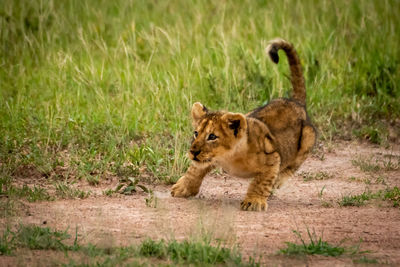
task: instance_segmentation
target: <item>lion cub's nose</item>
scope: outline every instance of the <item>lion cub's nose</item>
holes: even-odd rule
[[[196,157],[196,156],[200,154],[200,150],[198,151],[190,150],[192,151],[190,151],[192,155]]]

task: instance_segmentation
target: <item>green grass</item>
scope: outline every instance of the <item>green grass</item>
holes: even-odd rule
[[[83,199],[89,197],[90,193],[76,188],[66,182],[58,182],[54,183],[55,194],[50,194],[45,188],[35,185],[31,187],[25,184],[21,186],[17,186],[11,183],[12,178],[8,177],[3,177],[5,178],[0,178],[0,197],[5,197],[12,200],[15,199],[25,199],[30,202],[45,201],[52,201],[58,198],[69,199],[74,198],[78,198]]]
[[[373,156],[367,157],[358,156],[355,158],[351,160],[352,165],[360,168],[361,171],[366,172],[378,172],[382,170],[385,171],[391,171],[398,170],[400,167],[400,157],[390,154],[386,155],[384,155],[384,158],[374,158]]]
[[[27,226],[21,225],[18,230],[16,234],[16,238],[19,246],[28,248],[34,250],[70,250],[75,248],[64,243],[64,241],[70,238],[70,235],[65,231],[54,231],[47,227],[31,226]]]
[[[279,250],[280,255],[281,254],[293,256],[294,255],[317,255],[330,256],[335,257],[340,256],[346,252],[346,248],[344,247],[332,245],[327,242],[322,240],[322,237],[317,237],[315,232],[311,233],[309,229],[307,229],[308,239],[309,237],[309,243],[306,242],[298,231],[293,231],[296,236],[301,242],[301,244],[297,244],[290,242],[284,242],[288,246]]]
[[[372,199],[376,199],[379,197],[380,193],[373,193],[368,191],[366,192],[361,193],[363,194],[355,195],[343,196],[339,203],[340,206],[361,206],[366,204],[364,203]]]
[[[132,177],[128,177],[127,179],[122,179],[120,180],[118,185],[117,186],[113,191],[116,193],[122,193],[120,194],[130,195],[133,193],[138,191],[140,187],[141,192],[142,191],[148,193],[150,193],[151,190],[146,187],[146,186],[139,184],[139,180]]]
[[[399,63],[400,19],[396,11],[400,9],[400,2],[395,0],[371,1],[342,0],[336,1],[262,1],[194,1],[116,0],[58,1],[2,0],[0,7],[0,151],[1,174],[8,173],[13,177],[18,177],[17,170],[29,165],[41,175],[85,180],[95,184],[105,175],[149,178],[173,183],[190,163],[186,156],[192,131],[189,116],[192,103],[199,100],[210,108],[246,112],[276,97],[289,95],[288,67],[285,59],[277,66],[273,65],[264,53],[268,40],[280,36],[294,43],[302,61],[308,90],[308,109],[323,139],[344,135],[344,130],[377,143],[385,143],[388,137],[388,126],[400,117],[400,78]],[[59,171],[60,167],[66,167],[68,171]]]
[[[174,240],[169,242],[168,243],[162,240],[158,242],[150,239],[146,240],[140,245],[139,250],[140,255],[147,257],[153,257],[162,259],[168,258],[177,263],[214,265],[224,264],[230,266],[240,266],[244,265],[249,266],[259,266],[251,258],[248,264],[243,264],[241,255],[236,251],[218,246],[213,246],[208,242],[205,241],[201,242],[190,242],[188,241],[178,242]]]
[[[384,190],[380,190],[376,192],[372,192],[368,191],[361,193],[363,194],[353,195],[343,196],[341,200],[338,202],[340,206],[357,206],[357,207],[367,204],[365,203],[371,200],[378,199],[391,202],[395,208],[400,206],[400,189],[396,186],[392,188],[387,188]]]
[[[90,196],[90,191],[88,192],[72,187],[71,185],[65,182],[59,182],[55,184],[56,194],[59,198],[68,199],[78,198],[82,199],[86,198]]]
[[[15,233],[13,232],[7,227],[3,232],[3,233],[0,239],[0,255],[11,255],[14,248]]]
[[[52,230],[47,227],[43,227],[32,225],[19,225],[17,229],[14,232],[7,227],[3,232],[3,234],[0,240],[0,251],[1,255],[12,255],[16,248],[27,248],[33,250],[59,250],[63,251],[70,250],[75,250],[79,248],[76,238],[73,245],[69,245],[64,242],[72,237],[65,231],[60,231]]]
[[[6,197],[7,199],[20,198],[26,199],[30,202],[43,201],[43,200],[48,201],[54,200],[54,198],[49,194],[45,188],[35,185],[31,187],[24,185],[21,187],[16,186],[11,183],[11,177],[4,177],[0,179],[0,197]]]
[[[279,250],[279,254],[291,256],[317,255],[319,255],[334,257],[338,257],[344,255],[356,256],[367,252],[369,251],[360,251],[360,246],[361,242],[354,246],[349,247],[345,247],[340,244],[338,245],[333,245],[323,240],[322,236],[318,237],[315,231],[311,232],[307,227],[307,234],[309,241],[308,243],[302,236],[301,233],[297,231],[293,231],[293,232],[299,240],[301,244],[298,244],[290,242],[285,242],[287,247]]]
[[[365,265],[366,264],[376,264],[380,263],[375,259],[372,259],[365,256],[362,257],[358,259],[353,260],[353,263],[361,264]]]
[[[210,241],[205,240],[201,241],[186,241],[179,242],[175,240],[168,241],[155,241],[151,239],[147,239],[137,246],[115,247],[100,247],[92,244],[82,245],[78,239],[78,232],[76,231],[74,239],[65,231],[55,231],[47,227],[43,227],[32,225],[19,225],[17,229],[13,231],[7,227],[0,238],[0,255],[5,255],[18,256],[21,248],[32,250],[52,250],[66,252],[63,259],[58,259],[57,264],[61,264],[66,261],[65,266],[98,266],[110,266],[132,264],[132,261],[137,263],[149,261],[149,263],[156,262],[156,266],[161,263],[170,264],[205,266],[260,266],[251,258],[245,261],[236,249],[225,248],[218,244],[213,246]],[[75,257],[76,253],[87,257],[86,263],[80,263],[76,262]]]
[[[400,207],[400,191],[399,187],[392,187],[394,188],[389,188],[384,191],[383,190],[382,197],[384,200],[388,200],[391,201],[394,207]]]
[[[378,160],[375,160],[375,163],[372,158],[365,158],[360,156],[356,158],[351,160],[352,165],[360,168],[361,171],[366,172],[377,172],[381,170],[382,168],[382,166],[380,165]]]

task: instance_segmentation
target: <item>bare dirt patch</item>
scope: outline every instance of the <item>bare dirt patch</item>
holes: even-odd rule
[[[143,191],[129,196],[114,194],[111,198],[102,194],[105,189],[115,188],[116,182],[92,187],[81,184],[80,188],[92,190],[92,195],[88,199],[60,200],[50,202],[24,203],[28,212],[21,213],[19,217],[1,219],[2,225],[23,223],[43,225],[62,230],[69,228],[73,234],[77,227],[82,243],[90,242],[102,246],[115,246],[136,244],[148,237],[155,239],[190,239],[208,235],[215,239],[221,239],[228,245],[237,244],[244,255],[256,257],[261,256],[262,264],[285,265],[306,265],[310,266],[353,265],[353,257],[347,256],[337,258],[317,256],[295,258],[276,254],[279,249],[285,247],[285,242],[300,243],[292,231],[297,230],[303,234],[304,240],[308,241],[306,233],[308,228],[331,244],[356,245],[362,240],[360,249],[370,251],[367,256],[376,259],[381,263],[400,265],[400,207],[393,207],[393,202],[381,200],[372,200],[359,207],[342,207],[338,203],[344,196],[359,194],[369,190],[373,192],[400,185],[400,172],[399,165],[400,150],[397,146],[386,149],[367,144],[343,142],[330,149],[320,148],[317,153],[306,161],[296,175],[270,197],[268,212],[245,212],[239,210],[239,204],[246,191],[249,180],[235,178],[220,172],[212,174],[206,177],[198,196],[188,199],[172,198],[169,192],[170,186],[160,185],[153,187],[157,201],[156,208],[148,207],[145,200],[150,196]],[[354,162],[355,158],[377,166],[373,171],[364,171]],[[12,257],[1,256],[0,263],[13,263]]]

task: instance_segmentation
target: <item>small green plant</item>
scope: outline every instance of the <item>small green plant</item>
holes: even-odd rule
[[[86,198],[90,196],[90,191],[88,192],[82,191],[84,190],[77,189],[73,187],[69,184],[65,182],[59,182],[55,184],[56,194],[57,196],[61,198],[68,199],[78,198],[82,199]]]
[[[370,200],[378,198],[380,194],[379,192],[375,193],[373,193],[369,191],[365,192],[362,192],[364,193],[357,195],[343,196],[339,203],[340,206],[360,206],[365,205],[365,202]]]
[[[356,176],[352,176],[348,179],[351,181],[356,181],[360,178],[354,177]]]
[[[368,158],[364,158],[360,156],[359,156],[351,161],[353,166],[359,167],[361,171],[368,172],[377,172],[381,170],[387,171],[391,171],[398,170],[400,167],[400,157],[389,154],[390,155],[385,155],[383,159],[375,159],[374,161],[373,157]],[[397,157],[397,161],[396,163],[396,159]]]
[[[32,225],[19,225],[16,231],[11,231],[8,226],[3,232],[3,234],[0,240],[0,251],[1,255],[8,255],[12,254],[14,249],[20,247],[37,250],[60,250],[64,251],[69,250],[75,250],[79,249],[77,237],[77,230],[76,235],[74,242],[72,246],[65,244],[66,240],[70,239],[71,236],[65,231],[60,231],[52,230],[47,227],[43,227]]]
[[[26,247],[30,249],[44,249],[61,250],[65,250],[70,248],[62,242],[71,237],[65,230],[64,232],[60,231],[54,231],[47,227],[31,226],[30,225],[26,226],[21,225],[17,233],[16,234],[16,238],[19,246]]]
[[[14,248],[15,233],[11,231],[9,227],[5,227],[7,228],[4,230],[2,235],[0,239],[0,255],[11,255]]]
[[[86,177],[87,182],[91,185],[94,186],[99,184],[100,182],[100,176],[98,175],[94,176],[90,175]]]
[[[320,255],[338,257],[346,252],[346,248],[339,246],[332,245],[327,242],[322,240],[322,237],[317,237],[315,230],[312,234],[307,227],[307,231],[308,237],[310,242],[307,244],[299,232],[294,230],[293,232],[296,236],[301,242],[301,244],[297,244],[290,242],[285,242],[287,247],[279,250],[279,253],[286,255],[312,255],[316,254]]]
[[[364,192],[360,194],[356,195],[343,196],[341,200],[338,202],[340,206],[360,206],[365,205],[366,202],[372,200],[376,199],[380,199],[385,201],[389,201],[393,202],[393,206],[395,207],[399,207],[400,205],[400,192],[399,188],[395,186],[395,187],[391,188],[387,188],[384,190],[380,190],[374,193],[369,191]]]
[[[321,205],[326,208],[334,207],[333,206],[333,204],[329,201],[324,200],[323,195],[324,191],[326,187],[326,185],[324,185],[318,193],[318,196],[321,202]]]
[[[158,199],[154,194],[154,192],[150,189],[148,193],[148,197],[146,198],[145,199],[146,206],[149,207],[156,208],[158,204]]]
[[[372,175],[368,176],[370,177],[357,177],[351,176],[351,177],[347,179],[352,182],[362,182],[366,184],[367,185],[375,184],[379,184],[386,185],[386,181],[384,176],[380,175],[375,178],[375,180],[374,180]]]
[[[135,178],[131,177],[126,178],[128,179],[121,179],[120,182],[116,188],[115,188],[114,192],[118,192],[122,194],[129,195],[134,194],[132,193],[137,192],[137,187],[141,189],[145,192],[148,193],[150,192],[148,188],[146,186],[139,184],[139,180]]]
[[[28,185],[24,185],[21,187],[14,186],[11,182],[11,179],[3,177],[4,178],[0,178],[0,196],[7,196],[7,198],[12,198],[14,197],[19,198],[23,198],[29,201],[30,202],[43,201],[49,201],[54,200],[54,198],[50,196],[46,189],[42,187],[34,185],[33,187],[29,187]]]
[[[48,200],[53,200],[53,197],[51,197],[45,188],[34,186],[31,188],[26,185],[24,185],[21,190],[21,195],[24,195],[29,202],[34,202],[44,200],[50,201]]]
[[[318,195],[321,199],[323,196],[323,192],[326,187],[326,185],[324,185],[321,189],[319,193],[318,194]]]
[[[334,177],[334,175],[327,172],[321,171],[322,172],[312,173],[308,172],[304,172],[300,173],[300,174],[305,182],[315,180],[323,180],[330,179]]]
[[[383,193],[383,199],[385,200],[389,200],[393,202],[393,206],[395,207],[399,207],[400,205],[400,189],[397,187],[395,187],[391,189],[390,188],[386,189]]]
[[[140,255],[147,257],[163,258],[167,255],[166,246],[164,241],[162,240],[158,242],[155,241],[151,239],[147,239],[143,241],[139,247],[139,251]]]
[[[354,258],[353,263],[362,264],[378,264],[378,261],[375,259],[368,258],[365,256],[362,257],[358,259],[355,259]]]
[[[391,154],[383,156],[388,160],[384,160],[383,163],[383,167],[385,171],[389,171],[398,170],[400,167],[400,156],[396,156],[391,153]],[[397,158],[397,162],[396,160]]]
[[[384,176],[378,176],[375,181],[375,183],[379,184],[386,185],[386,181]]]
[[[366,139],[375,144],[383,144],[388,141],[387,140],[387,134],[388,136],[386,129],[383,128],[375,125],[372,125],[368,126],[364,126],[360,129],[355,129],[353,132],[354,135],[360,138]]]
[[[332,203],[328,201],[322,200],[321,205],[326,208],[330,208],[334,206],[333,205]]]
[[[360,169],[361,170],[365,172],[376,172],[382,169],[381,168],[381,167],[377,160],[376,159],[374,163],[372,159],[372,158],[367,159],[360,156],[356,157],[358,158],[352,160],[351,162],[353,166],[359,167]]]
[[[8,198],[7,199],[0,201],[0,218],[7,218],[11,216],[16,216],[14,215],[18,214],[19,209],[18,206],[23,204],[20,201]]]
[[[182,262],[195,263],[199,262],[207,264],[219,264],[223,263],[227,264],[232,263],[238,265],[242,260],[240,255],[233,253],[228,248],[223,248],[218,245],[215,247],[207,243],[197,242],[190,242],[186,240],[180,243],[176,241],[173,241],[168,244],[167,250],[170,258],[176,262]]]
[[[365,184],[370,185],[371,183],[371,179],[367,178],[366,178],[363,180]]]
[[[205,241],[199,242],[190,242],[186,240],[182,242],[178,242],[174,240],[167,243],[163,240],[157,242],[147,238],[139,247],[139,254],[143,256],[164,259],[168,258],[177,263],[208,265],[222,264],[232,266],[258,266],[260,265],[251,259],[246,263],[242,262],[242,257],[237,251],[224,248],[219,245],[215,246],[211,246],[210,242]]]
[[[103,195],[110,196],[111,196],[116,192],[112,189],[108,189],[103,191]]]

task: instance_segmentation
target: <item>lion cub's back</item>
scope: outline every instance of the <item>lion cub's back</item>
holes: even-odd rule
[[[295,101],[281,98],[272,101],[266,105],[255,110],[248,114],[248,116],[259,120],[266,124],[273,135],[276,139],[282,162],[282,166],[283,168],[295,158],[297,153],[301,130],[303,122],[308,120],[304,106]]]

